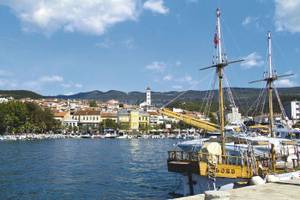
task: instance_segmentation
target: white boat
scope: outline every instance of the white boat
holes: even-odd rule
[[[109,139],[117,138],[117,136],[118,136],[116,131],[113,129],[105,129],[104,132],[104,138],[108,138],[106,139],[110,138]]]
[[[118,136],[115,138],[120,139],[128,139],[128,135],[127,134],[123,134],[123,135]]]
[[[93,137],[89,134],[83,134],[79,136],[81,137],[79,138],[89,139]]]

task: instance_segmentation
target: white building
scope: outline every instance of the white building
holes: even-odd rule
[[[146,102],[148,106],[151,106],[151,91],[150,87],[147,87],[146,92]]]
[[[2,97],[0,99],[0,103],[6,103],[10,100],[9,99]]]
[[[299,120],[300,118],[300,101],[291,101],[290,103],[285,106],[285,110],[289,118],[290,119],[295,120]]]
[[[89,125],[96,126],[100,124],[101,120],[101,115],[100,111],[90,110],[82,110],[75,112],[73,116],[72,117],[73,120],[77,120],[78,122],[78,124],[85,125]]]
[[[139,106],[141,107],[139,108],[145,108],[145,107],[149,108],[150,107],[152,102],[151,101],[151,91],[150,87],[147,87],[146,90],[146,101],[141,103]]]
[[[227,121],[232,124],[241,124],[242,122],[242,117],[240,112],[239,114],[239,111],[237,107],[232,107],[232,112],[227,114]]]

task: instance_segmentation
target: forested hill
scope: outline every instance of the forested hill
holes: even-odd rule
[[[50,98],[73,99],[84,99],[91,100],[93,99],[105,102],[106,101],[113,99],[117,100],[123,103],[138,104],[145,101],[145,93],[136,91],[127,93],[122,91],[112,90],[106,92],[96,91],[78,93],[73,95],[44,96],[31,91],[21,90],[12,90],[8,91],[2,90],[0,92],[0,96],[11,96],[18,99],[27,97],[32,98]],[[202,102],[207,97],[208,91],[202,91],[190,90],[181,92],[177,91],[163,92],[152,92],[152,101],[154,105],[160,106],[164,105],[172,100],[176,98],[176,101],[185,102]],[[232,92],[237,104],[248,105],[256,99],[259,95],[261,89],[257,88],[231,88]],[[280,95],[283,102],[287,102],[291,100],[300,100],[300,87],[293,87],[291,88],[279,88],[278,90]],[[217,91],[212,91],[214,97],[213,101],[217,102]]]
[[[30,98],[35,99],[42,98],[43,96],[37,93],[31,91],[25,90],[0,90],[0,97],[12,97],[16,99],[26,98]]]
[[[114,90],[106,91],[108,92],[103,92],[95,90],[95,91],[80,93],[72,95],[66,96],[68,95],[60,95],[55,97],[66,99],[70,98],[71,99],[94,99],[102,101],[107,101],[111,99],[117,100],[123,103],[138,104],[145,101],[145,92],[131,92],[127,93],[119,91]],[[176,101],[203,101],[207,96],[208,91],[202,91],[191,90],[187,91],[183,91],[179,92],[180,91],[160,92],[152,92],[152,100],[153,104],[160,106],[165,104],[176,98]],[[255,100],[258,96],[261,90],[262,89],[256,88],[231,88],[234,98],[239,102],[243,104],[247,101],[251,102]],[[291,88],[279,88],[278,90],[281,97],[283,101],[288,101],[296,99],[300,100],[300,87],[293,87]],[[212,91],[214,94],[214,101],[217,101],[217,91]]]

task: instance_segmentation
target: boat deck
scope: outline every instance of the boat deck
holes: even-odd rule
[[[246,196],[248,200],[263,200],[267,199],[278,200],[299,200],[300,194],[300,179],[296,179],[298,180],[283,181],[275,183],[269,183],[262,185],[250,186],[232,190],[227,191],[230,193],[230,200],[241,200],[245,199]],[[197,195],[188,197],[178,198],[175,200],[193,200],[195,199],[200,200],[204,200],[205,198],[203,194],[201,195]]]

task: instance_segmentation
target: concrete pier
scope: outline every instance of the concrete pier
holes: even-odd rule
[[[268,199],[275,200],[299,200],[300,198],[300,179],[296,179],[294,180],[284,181],[273,183],[268,183],[263,185],[249,186],[237,189],[226,191],[230,194],[229,197],[230,200],[245,200],[243,199],[252,200],[264,200]],[[178,198],[175,200],[205,200],[205,195],[197,195],[189,197]]]

